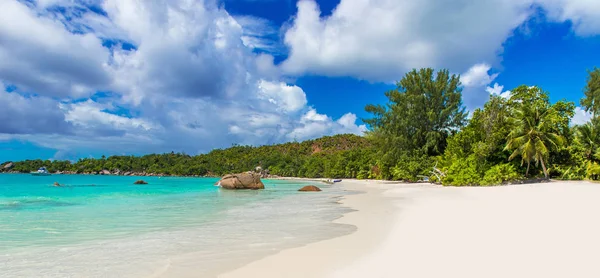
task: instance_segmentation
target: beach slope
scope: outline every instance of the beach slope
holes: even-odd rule
[[[600,211],[600,185],[586,182],[563,182],[483,188],[446,188],[428,185],[411,185],[366,181],[345,181],[340,185],[352,190],[360,190],[366,193],[346,197],[343,204],[357,210],[336,221],[357,226],[357,231],[352,234],[283,251],[277,254],[252,263],[219,277],[448,277],[600,277],[600,222],[598,218]]]

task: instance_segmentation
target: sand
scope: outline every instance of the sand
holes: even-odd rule
[[[368,181],[345,181],[338,185],[365,193],[347,196],[341,203],[356,210],[335,221],[355,225],[358,229],[352,234],[280,252],[219,276],[224,278],[241,277],[275,277],[279,278],[308,277],[516,277],[600,277],[600,185],[586,182],[556,182],[541,184],[478,188],[447,188],[430,185],[413,185]]]

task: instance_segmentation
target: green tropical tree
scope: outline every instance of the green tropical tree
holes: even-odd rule
[[[368,105],[365,109],[374,117],[362,120],[371,127],[369,138],[373,138],[377,148],[379,158],[377,162],[378,168],[381,174],[378,178],[389,179],[404,179],[420,174],[425,168],[430,169],[428,157],[439,155],[443,153],[446,147],[446,140],[453,132],[457,132],[465,123],[467,114],[462,102],[462,92],[459,75],[450,75],[449,70],[441,70],[436,73],[432,68],[409,71],[397,84],[397,88],[384,93],[389,101],[386,105]],[[406,165],[412,165],[407,170]]]
[[[575,134],[576,141],[580,146],[584,148],[585,152],[586,159],[593,160],[598,153],[598,148],[600,145],[600,118],[594,118],[589,122],[585,123],[584,125],[576,126],[576,130]]]
[[[515,105],[509,118],[512,129],[509,134],[505,150],[513,151],[508,160],[512,160],[520,155],[522,164],[527,164],[526,176],[528,175],[531,163],[541,164],[545,178],[549,178],[546,162],[549,157],[551,149],[557,149],[564,144],[564,138],[558,133],[560,123],[564,122],[561,115],[563,114],[567,115],[570,113],[562,113],[549,103],[547,93],[543,92],[539,87],[533,87],[521,86],[513,91],[513,95],[509,102]],[[565,105],[559,104],[560,108]]]
[[[395,146],[404,150],[411,151],[419,149],[430,154],[438,154],[443,152],[445,145],[445,141],[451,131],[460,129],[465,123],[467,114],[462,103],[460,77],[456,75],[450,75],[448,70],[442,70],[435,73],[432,68],[414,70],[406,74],[397,84],[397,88],[384,93],[390,102],[385,106],[379,105],[367,105],[366,110],[375,116],[364,121],[376,130],[375,136],[394,138]]]
[[[588,76],[587,83],[584,90],[585,97],[581,100],[581,104],[584,108],[586,112],[591,112],[595,116],[599,114],[600,110],[600,68],[594,68],[594,70],[588,71]]]

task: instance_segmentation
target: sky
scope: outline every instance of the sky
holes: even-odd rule
[[[343,133],[363,134],[368,128],[361,120],[370,116],[363,110],[366,104],[386,104],[384,92],[393,88],[405,73],[415,68],[432,67],[461,75],[464,105],[470,111],[483,106],[491,94],[509,96],[511,88],[524,84],[539,86],[550,93],[552,102],[564,99],[579,105],[589,70],[600,64],[600,4],[595,0],[325,0],[136,0],[2,0],[0,4],[0,161],[31,159],[75,159],[105,155],[137,155],[150,153],[181,152],[193,155],[236,144],[261,145],[303,140]],[[590,116],[578,107],[572,124],[584,123]]]

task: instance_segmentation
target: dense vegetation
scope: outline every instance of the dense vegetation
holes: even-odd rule
[[[270,146],[253,147],[249,146],[235,146],[225,149],[216,149],[207,154],[193,156],[176,153],[147,155],[138,157],[134,156],[117,156],[103,157],[99,159],[85,158],[73,163],[69,161],[31,160],[22,161],[13,163],[12,171],[27,173],[36,170],[40,167],[45,167],[51,172],[97,173],[107,169],[112,173],[119,171],[120,173],[131,172],[139,174],[146,173],[172,175],[219,176],[229,173],[243,172],[254,169],[258,166],[268,170],[271,175],[306,177],[334,177],[345,178],[354,177],[369,178],[370,167],[374,158],[372,145],[366,138],[348,134],[321,138],[300,143],[296,142]]]
[[[373,118],[365,120],[371,127],[369,135],[373,142],[377,153],[376,167],[380,170],[376,178],[414,181],[421,175],[448,185],[494,185],[519,180],[543,178],[572,179],[596,179],[600,174],[600,124],[596,115],[600,108],[600,70],[596,69],[590,72],[581,105],[593,115],[592,120],[582,126],[572,126],[571,120],[575,112],[575,104],[567,101],[550,102],[548,93],[536,86],[520,86],[512,90],[509,98],[492,96],[482,109],[476,109],[466,121],[460,97],[461,87],[457,86],[458,76],[449,76],[447,71],[440,71],[434,77],[432,69],[409,72],[398,84],[398,89],[385,93],[389,100],[387,106],[368,106],[366,110],[373,113]]]
[[[550,102],[549,93],[536,86],[520,86],[512,90],[509,99],[493,95],[484,106],[468,115],[462,103],[462,89],[459,76],[451,74],[446,70],[421,69],[411,71],[397,84],[397,88],[385,93],[389,101],[386,105],[369,105],[365,108],[373,117],[365,120],[371,130],[363,137],[352,135],[340,135],[313,140],[261,147],[241,146],[215,150],[207,154],[192,156],[184,154],[155,154],[138,157],[130,156],[114,156],[98,159],[81,159],[77,162],[30,160],[13,163],[12,171],[29,172],[45,165],[50,171],[69,171],[79,173],[94,173],[102,170],[177,175],[219,176],[227,173],[247,171],[260,166],[271,174],[282,176],[342,178],[367,178],[411,181],[426,178],[448,185],[493,185],[520,180],[545,178],[568,179],[600,179],[600,95],[600,69],[590,70],[581,105],[593,118],[581,126],[574,126],[571,121],[575,113],[575,104],[567,101]]]

